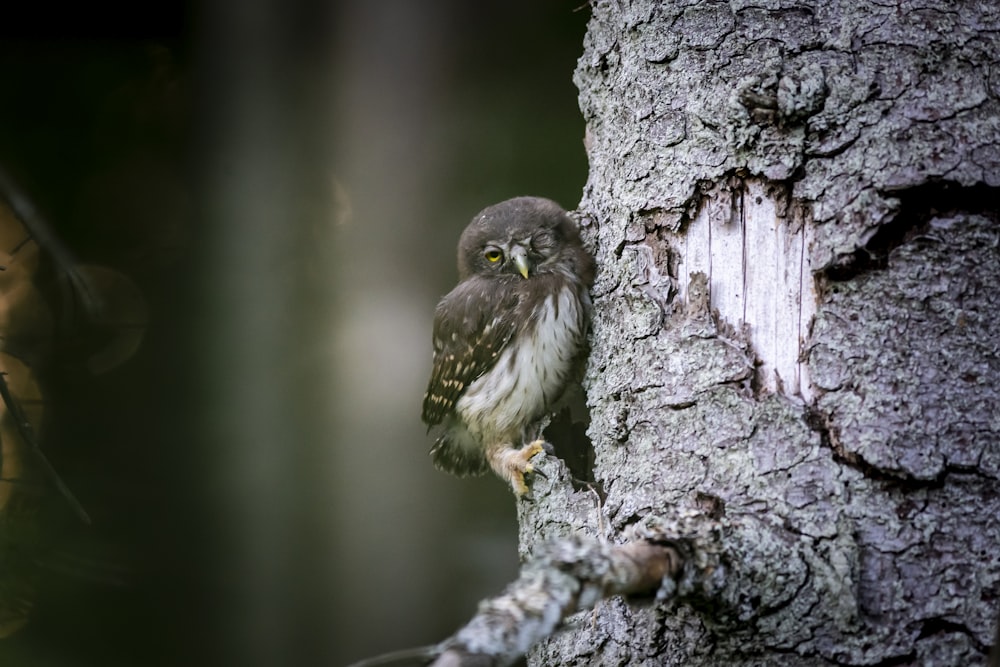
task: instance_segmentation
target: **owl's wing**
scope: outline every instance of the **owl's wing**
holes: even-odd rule
[[[494,281],[472,278],[460,284],[440,301],[436,310],[433,334],[433,369],[423,404],[422,419],[429,427],[439,424],[451,410],[469,385],[489,370],[497,361],[501,353],[515,334],[518,324],[515,314],[519,298],[515,291],[501,288]]]

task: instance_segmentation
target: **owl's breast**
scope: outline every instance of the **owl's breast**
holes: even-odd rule
[[[584,341],[587,304],[583,300],[586,296],[567,284],[543,300],[529,316],[492,368],[470,385],[456,405],[456,413],[470,431],[482,441],[497,439],[513,440],[519,437],[522,429],[542,417],[562,394]]]

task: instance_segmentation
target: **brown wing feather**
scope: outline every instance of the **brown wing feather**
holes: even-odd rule
[[[461,283],[440,301],[436,310],[433,334],[433,369],[423,403],[422,419],[429,427],[441,423],[470,384],[487,372],[495,363],[512,338],[519,324],[514,316],[519,299],[517,292],[501,284],[503,280],[495,278],[473,277]]]

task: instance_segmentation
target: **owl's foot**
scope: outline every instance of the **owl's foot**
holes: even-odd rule
[[[529,461],[535,456],[546,451],[546,443],[542,440],[536,440],[518,449],[506,447],[495,449],[487,454],[491,467],[500,477],[510,484],[513,491],[519,497],[525,496],[529,490],[525,480],[525,476],[534,472],[534,467]]]

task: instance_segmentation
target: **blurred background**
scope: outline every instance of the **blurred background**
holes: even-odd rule
[[[9,404],[0,413],[0,665],[340,665],[381,652],[441,641],[471,616],[478,600],[499,590],[517,574],[515,499],[493,476],[463,481],[432,469],[420,408],[430,364],[430,333],[434,305],[456,282],[455,247],[459,233],[477,211],[504,198],[526,194],[548,196],[573,209],[579,199],[587,168],[572,76],[590,12],[582,0],[280,2],[218,0],[194,3],[140,2],[129,14],[92,4],[7,21],[0,45],[0,166],[5,198],[21,201],[0,211],[1,365],[43,451],[91,519],[87,524],[46,476]]]

